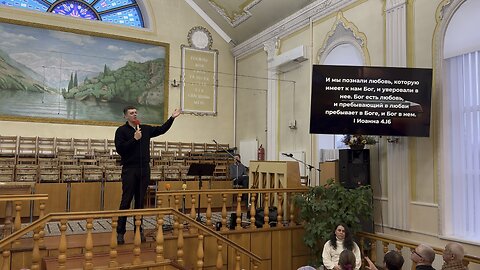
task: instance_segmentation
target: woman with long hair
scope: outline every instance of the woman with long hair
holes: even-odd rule
[[[347,226],[344,224],[338,224],[330,235],[330,239],[325,243],[322,254],[323,263],[326,269],[331,270],[341,270],[341,267],[339,265],[339,261],[340,253],[344,250],[349,250],[354,254],[355,258],[355,263],[352,270],[356,270],[360,269],[361,265],[361,257],[360,250],[358,246],[353,240],[351,233]]]

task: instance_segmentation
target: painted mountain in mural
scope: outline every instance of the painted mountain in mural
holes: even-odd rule
[[[48,88],[44,87],[41,81],[41,76],[34,72],[34,71],[10,58],[6,53],[0,50],[0,90],[26,91],[39,92],[52,92]]]
[[[68,89],[62,93],[65,99],[88,100],[95,100],[103,102],[117,101],[120,102],[126,102],[130,104],[138,104],[154,106],[160,106],[164,101],[163,92],[164,84],[164,80],[162,76],[164,73],[164,59],[159,58],[142,63],[133,62],[129,62],[124,66],[112,72],[105,64],[104,71],[94,78],[87,78],[81,83],[77,83],[76,74],[72,74]]]

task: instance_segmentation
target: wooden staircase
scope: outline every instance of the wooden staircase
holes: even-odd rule
[[[133,265],[134,257],[134,238],[133,232],[127,232],[125,236],[126,244],[118,246],[116,250],[116,262],[112,264],[109,250],[111,233],[99,233],[95,234],[95,244],[93,250],[91,265],[93,265],[93,269],[151,269],[168,270],[172,269],[189,270],[195,268],[192,266],[183,266],[178,263],[175,258],[166,258],[160,263],[155,262],[156,257],[155,244],[155,239],[146,232],[147,242],[141,244],[141,253],[140,257],[142,265]],[[45,237],[45,247],[43,251],[51,256],[42,257],[41,270],[54,270],[59,269],[58,256],[59,253],[58,248],[59,236]],[[65,265],[67,269],[85,269],[85,254],[77,254],[75,255],[69,255]],[[68,249],[75,250],[83,250],[85,239],[85,235],[78,235],[76,236],[70,236]]]

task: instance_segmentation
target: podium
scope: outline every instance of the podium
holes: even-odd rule
[[[202,176],[213,176],[213,173],[215,169],[215,164],[201,163],[192,163],[189,168],[188,172],[187,173],[188,176],[198,176],[199,178],[199,190],[203,189],[202,188]],[[202,195],[198,194],[198,200],[197,217],[197,221],[199,222],[201,221],[200,210],[200,202],[201,196]]]
[[[249,189],[268,189],[291,188],[298,188],[302,187],[300,176],[299,163],[296,161],[250,161],[249,168],[250,168],[249,175],[250,180],[249,185]],[[273,199],[273,204],[268,205],[276,205],[278,201],[278,197],[276,194]],[[284,200],[282,207],[287,211],[287,200]],[[261,206],[263,205],[260,200],[260,194],[259,194],[257,203]],[[283,197],[286,198],[286,192]]]

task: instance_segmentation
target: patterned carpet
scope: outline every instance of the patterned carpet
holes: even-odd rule
[[[86,232],[86,220],[80,220],[78,221],[69,221],[67,224],[67,235],[78,234],[82,234]],[[95,219],[93,222],[93,233],[100,233],[111,232],[111,219]],[[51,222],[46,224],[45,229],[45,236],[55,236],[60,235],[60,222]],[[156,228],[156,221],[155,216],[143,216],[143,226],[144,230],[152,230]],[[164,230],[170,230],[173,226],[173,216],[169,215],[164,217]],[[216,224],[217,222],[221,222],[221,212],[212,213],[212,224]],[[134,226],[133,221],[133,217],[127,217],[127,231],[133,230]],[[242,215],[242,224],[248,224],[249,222],[244,212]],[[230,218],[233,211],[229,211],[231,212],[227,212],[227,227],[230,223]],[[201,219],[203,224],[206,224],[206,218],[205,213],[201,213]],[[32,237],[33,233],[31,232],[23,237]],[[29,224],[22,224],[23,228]]]

